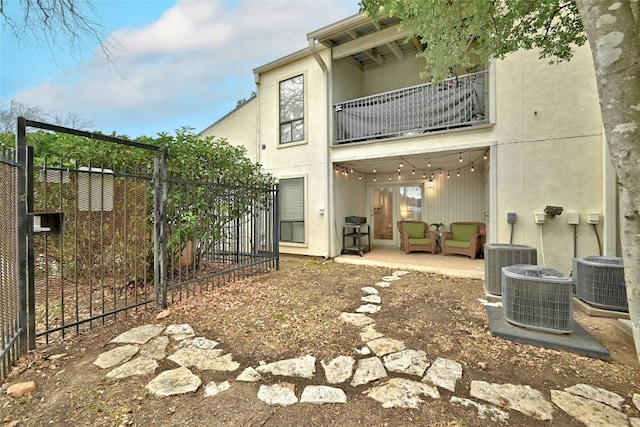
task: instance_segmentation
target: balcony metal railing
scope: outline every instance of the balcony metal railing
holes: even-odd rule
[[[488,71],[482,71],[448,79],[435,85],[425,84],[352,100],[334,105],[335,144],[342,144],[368,140],[414,135],[432,131],[488,123],[485,90]]]

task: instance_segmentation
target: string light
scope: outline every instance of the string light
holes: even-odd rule
[[[471,170],[470,168],[471,172],[472,172],[476,171],[475,170],[473,163],[471,163]]]
[[[402,168],[404,165],[402,157],[400,160],[399,167],[400,168]]]
[[[461,154],[460,152],[459,162],[462,163],[463,161]]]
[[[391,176],[389,173],[388,178],[388,180],[391,181]]]
[[[460,177],[460,172],[458,169],[457,173],[457,177]]]
[[[373,180],[375,183],[377,181],[377,177],[378,176],[374,175]]]
[[[450,177],[450,175],[448,171],[447,173],[447,179],[451,178]]]
[[[362,174],[359,174],[359,180],[362,180]]]
[[[422,178],[426,178],[426,173],[427,172],[423,171],[422,176]]]
[[[415,168],[414,166],[412,173],[414,176],[416,173]]]
[[[485,152],[483,158],[485,160],[487,160],[488,156],[487,157],[487,152]]]
[[[373,168],[373,172],[375,175],[377,171],[376,168]]]
[[[431,163],[429,159],[427,163],[428,168],[432,167],[431,166]]]

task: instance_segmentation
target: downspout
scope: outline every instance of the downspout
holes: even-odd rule
[[[260,77],[258,73],[254,72],[254,82],[256,86],[256,138],[256,162],[261,164],[261,152],[260,129]]]
[[[316,46],[316,42],[314,38],[308,37],[309,50],[316,61],[322,70],[325,81],[326,94],[325,95],[327,102],[327,127],[326,131],[327,136],[326,153],[326,171],[328,179],[327,184],[327,196],[325,204],[325,213],[327,220],[328,247],[326,251],[327,257],[334,257],[335,239],[333,229],[334,217],[333,202],[334,192],[334,178],[330,161],[330,146],[332,142],[332,128],[330,94],[330,83],[328,67],[317,50]]]

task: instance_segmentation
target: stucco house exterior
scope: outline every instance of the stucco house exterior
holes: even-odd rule
[[[538,262],[569,274],[574,256],[601,255],[615,256],[619,252],[617,235],[616,178],[610,164],[599,110],[595,74],[588,45],[577,49],[571,62],[555,65],[539,59],[534,51],[521,51],[472,70],[451,70],[452,77],[439,85],[426,84],[419,76],[425,61],[414,56],[423,46],[391,18],[375,22],[360,13],[306,35],[309,47],[254,69],[256,95],[203,131],[201,135],[216,135],[247,147],[249,156],[277,178],[281,184],[280,249],[283,253],[337,257],[343,249],[342,234],[346,216],[366,217],[372,245],[400,245],[396,222],[405,218],[446,225],[459,221],[477,221],[486,223],[486,242],[522,244],[538,248]],[[546,206],[562,206],[563,213],[554,217],[543,214]],[[516,214],[516,223],[508,222],[508,214]]]

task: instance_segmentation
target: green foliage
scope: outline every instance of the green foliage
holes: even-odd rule
[[[503,1],[489,0],[437,0],[426,2],[419,0],[361,0],[361,9],[365,11],[374,19],[384,16],[397,17],[427,48],[417,55],[426,59],[426,72],[421,76],[437,81],[448,77],[451,69],[461,68],[470,69],[484,64],[491,57],[501,59],[507,54],[522,49],[538,49],[541,58],[549,58],[552,63],[571,59],[574,46],[584,44],[586,38],[575,2],[571,0],[507,0]]]

